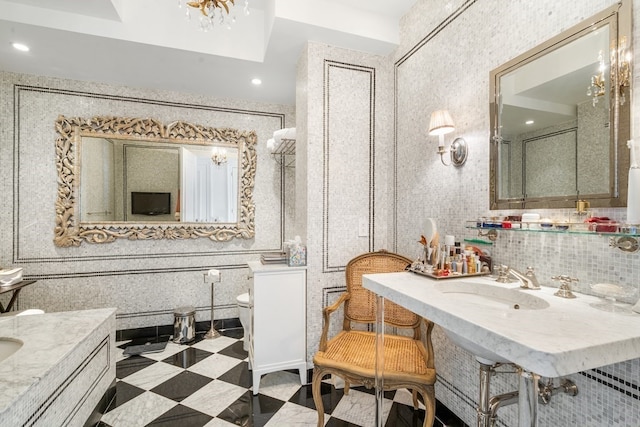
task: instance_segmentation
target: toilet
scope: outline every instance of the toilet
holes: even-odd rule
[[[249,293],[245,293],[237,296],[237,301],[239,314],[239,318],[243,328],[244,332],[243,345],[243,350],[248,351],[249,343],[248,345],[249,335],[248,328],[249,326],[250,318]]]

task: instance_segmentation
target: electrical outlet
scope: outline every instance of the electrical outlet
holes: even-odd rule
[[[359,220],[358,231],[358,236],[361,237],[368,237],[369,235],[369,224],[367,219],[361,219]]]

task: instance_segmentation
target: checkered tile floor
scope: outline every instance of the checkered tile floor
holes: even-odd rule
[[[317,414],[313,402],[310,385],[301,386],[297,371],[283,371],[264,375],[261,380],[259,394],[254,396],[251,391],[251,376],[248,368],[247,353],[242,349],[241,330],[220,331],[224,336],[211,340],[204,340],[200,334],[190,345],[179,345],[169,341],[163,352],[127,357],[121,354],[126,346],[145,342],[120,342],[116,370],[116,397],[98,425],[102,427],[135,426],[178,426],[182,427],[201,426],[213,427],[234,426],[316,426]],[[367,427],[375,425],[375,398],[372,390],[355,387],[347,395],[329,383],[322,385],[326,426],[356,426]],[[424,419],[424,409],[413,411],[410,393],[406,390],[386,393],[384,406],[387,426],[421,426]],[[462,426],[459,421],[447,421],[451,414],[443,407],[439,407],[435,426]],[[441,417],[440,411],[445,413],[445,418]]]

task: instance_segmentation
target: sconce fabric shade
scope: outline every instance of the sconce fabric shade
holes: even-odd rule
[[[431,115],[428,133],[433,136],[438,135],[442,135],[447,134],[455,130],[453,121],[448,111],[446,110],[436,110]]]

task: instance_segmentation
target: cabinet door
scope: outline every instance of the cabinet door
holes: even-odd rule
[[[289,272],[263,272],[254,275],[254,300],[253,307],[254,313],[253,324],[254,362],[258,366],[291,362],[298,360],[304,360],[306,351],[305,340],[306,331],[305,288],[305,270],[298,270]]]

